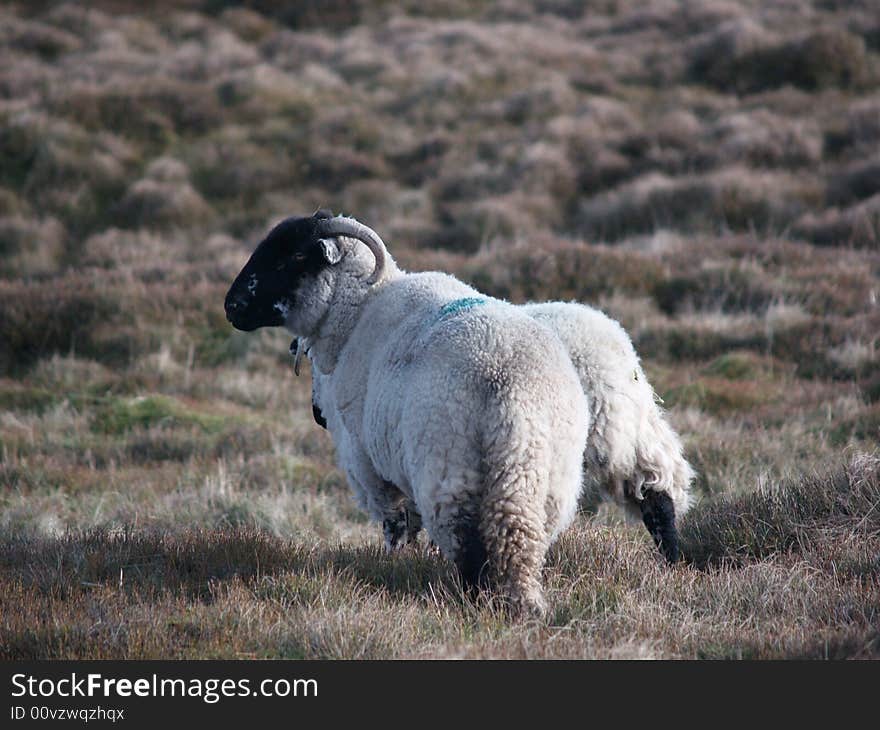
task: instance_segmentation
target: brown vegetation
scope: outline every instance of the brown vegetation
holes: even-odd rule
[[[148,6],[127,1],[6,3],[0,10],[0,605],[0,657],[878,657],[880,536],[877,446],[880,435],[880,45],[877,20],[865,3],[461,1],[251,2],[168,0]],[[696,468],[698,504],[682,525],[685,562],[664,567],[642,529],[626,527],[613,508],[583,514],[554,550],[546,570],[551,610],[547,623],[509,623],[490,597],[464,598],[451,568],[421,547],[391,558],[380,553],[379,531],[353,506],[327,435],[311,422],[309,378],[293,378],[284,332],[236,333],[224,320],[221,296],[250,249],[274,220],[320,207],[351,213],[378,229],[406,268],[450,270],[490,294],[512,300],[573,299],[599,305],[627,326]]]

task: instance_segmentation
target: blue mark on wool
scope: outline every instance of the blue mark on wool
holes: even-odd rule
[[[440,310],[438,315],[438,319],[467,310],[479,305],[487,303],[488,299],[479,297],[466,297],[451,301],[443,306]]]

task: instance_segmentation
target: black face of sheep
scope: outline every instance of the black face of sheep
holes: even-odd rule
[[[321,239],[319,229],[321,222],[331,218],[327,212],[319,211],[314,216],[289,218],[275,226],[258,246],[231,286],[225,298],[225,310],[227,318],[237,330],[250,331],[260,328],[284,325],[287,313],[296,306],[296,291],[303,280],[318,273],[325,267],[337,262],[338,250]]]

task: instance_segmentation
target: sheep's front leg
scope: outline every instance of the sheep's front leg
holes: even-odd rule
[[[411,544],[417,541],[418,535],[422,528],[422,520],[421,516],[413,502],[408,501],[406,507],[406,544]]]
[[[382,487],[375,491],[375,509],[382,515],[382,523],[385,546],[387,552],[393,552],[410,543],[414,536],[412,522],[413,518],[408,507],[410,503],[408,498],[392,483],[386,480],[381,480]],[[421,525],[420,517],[415,513],[418,523],[416,534]]]
[[[402,500],[400,504],[392,498],[391,502],[392,506],[391,514],[385,516],[382,523],[385,547],[387,552],[392,552],[397,550],[401,545],[401,541],[405,539],[407,531],[407,513],[405,505]],[[383,480],[383,487],[389,494],[397,488],[390,482]]]
[[[394,512],[383,520],[383,532],[385,539],[385,543],[387,551],[394,551],[404,546],[414,543],[418,538],[418,534],[422,528],[422,520],[414,504],[407,498],[392,483],[385,481],[386,487],[392,495],[394,507]],[[398,502],[393,495],[395,489],[402,499]]]
[[[401,538],[406,532],[405,508],[408,498],[392,483],[382,478],[376,471],[366,452],[353,440],[349,438],[336,447],[341,456],[340,466],[344,468],[350,485],[359,504],[366,509],[372,520],[382,523],[386,551],[390,552],[397,548]]]
[[[679,559],[679,549],[678,538],[675,523],[675,511],[673,502],[670,496],[664,492],[652,490],[646,490],[640,503],[643,521],[645,525],[661,552],[666,558],[668,562],[673,563]]]

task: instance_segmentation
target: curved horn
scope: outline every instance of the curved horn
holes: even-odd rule
[[[375,256],[375,267],[367,281],[370,285],[379,280],[384,272],[386,262],[387,250],[383,241],[375,231],[352,218],[340,216],[332,218],[318,220],[318,228],[320,235],[333,236],[346,236],[354,238],[365,244]]]

